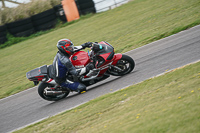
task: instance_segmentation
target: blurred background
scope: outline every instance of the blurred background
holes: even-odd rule
[[[96,11],[99,12],[106,11],[110,9],[112,9],[116,7],[121,5],[122,4],[126,3],[130,0],[93,0],[95,4]],[[25,4],[35,0],[0,0],[0,8],[6,7],[11,8],[17,7],[20,4]]]

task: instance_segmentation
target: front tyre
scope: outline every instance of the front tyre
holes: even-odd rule
[[[69,91],[67,91],[57,95],[48,95],[45,93],[46,89],[49,89],[48,84],[46,83],[41,82],[38,87],[38,94],[44,99],[50,101],[57,101],[66,97],[69,93]]]
[[[120,68],[120,70],[113,67],[112,66],[109,70],[108,68],[108,73],[114,76],[121,76],[125,75],[129,73],[133,70],[135,66],[135,62],[134,61],[131,57],[126,55],[122,55],[122,58],[119,60],[115,66],[118,68]]]

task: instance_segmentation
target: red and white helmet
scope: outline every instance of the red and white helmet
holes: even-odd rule
[[[74,53],[74,46],[70,39],[62,39],[58,41],[57,46],[58,49],[61,53],[71,55]]]

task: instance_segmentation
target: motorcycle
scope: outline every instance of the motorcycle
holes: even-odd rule
[[[88,73],[84,75],[79,76],[78,79],[68,73],[67,78],[68,82],[72,82],[76,80],[77,82],[77,80],[87,86],[89,86],[106,79],[111,75],[116,76],[121,76],[125,75],[129,73],[133,70],[135,66],[135,62],[134,61],[130,56],[123,54],[115,54],[114,49],[112,45],[104,41],[98,43],[102,46],[102,49],[98,51],[94,52],[93,50],[87,52],[83,51],[79,51],[74,54],[70,56],[70,60],[76,69],[80,69],[84,67],[89,63],[91,62],[95,62],[95,68]],[[49,73],[49,69],[53,66],[52,65],[46,66],[48,65],[44,65],[26,73],[26,76],[29,80],[34,82],[34,86],[39,84],[38,89],[38,94],[44,99],[50,101],[56,101],[64,98],[70,94],[71,90],[69,89],[64,88],[60,86],[59,86],[51,76]]]

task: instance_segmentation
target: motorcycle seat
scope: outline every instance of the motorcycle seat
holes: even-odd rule
[[[51,79],[52,78],[54,77],[51,72],[53,68],[53,65],[49,65],[47,68],[48,75]]]

